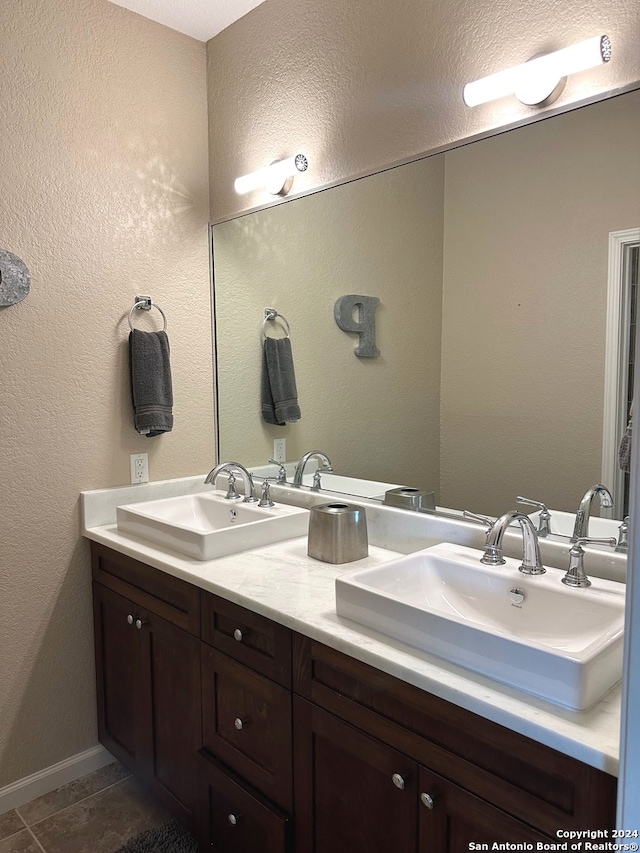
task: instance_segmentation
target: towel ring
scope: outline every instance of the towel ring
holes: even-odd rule
[[[132,315],[135,310],[143,310],[148,311],[152,308],[156,308],[162,316],[163,320],[163,331],[166,331],[167,327],[167,322],[165,314],[157,304],[153,302],[151,297],[143,296],[137,296],[134,304],[129,312],[128,320],[131,331],[134,329],[132,322]]]
[[[262,326],[263,332],[263,338],[267,339],[266,328],[267,322],[271,321],[280,320],[286,329],[286,337],[290,338],[290,327],[288,322],[284,316],[272,308],[264,308],[264,318]]]

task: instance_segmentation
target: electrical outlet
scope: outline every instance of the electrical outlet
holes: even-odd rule
[[[275,439],[273,445],[273,460],[280,463],[284,463],[286,460],[286,439],[282,438],[278,439]]]
[[[147,453],[130,454],[130,466],[131,482],[132,484],[143,483],[147,483],[149,480],[148,457]]]

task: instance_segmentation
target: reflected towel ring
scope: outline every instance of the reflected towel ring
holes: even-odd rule
[[[132,315],[135,310],[143,310],[148,311],[152,308],[156,308],[162,316],[163,320],[163,327],[162,331],[166,332],[167,326],[167,322],[165,314],[157,304],[153,302],[151,297],[143,296],[137,296],[134,304],[129,312],[128,320],[131,331],[134,329],[132,322]]]
[[[262,326],[263,332],[263,338],[267,339],[266,328],[267,322],[271,321],[280,320],[286,329],[286,337],[290,338],[290,327],[288,322],[284,316],[272,308],[264,308],[264,318]]]

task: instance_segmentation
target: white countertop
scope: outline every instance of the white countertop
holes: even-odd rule
[[[206,562],[189,559],[119,533],[111,515],[111,507],[131,501],[129,488],[83,493],[84,536],[261,614],[300,633],[433,694],[613,775],[618,773],[620,726],[621,686],[614,688],[592,709],[582,712],[567,710],[465,670],[338,616],[335,611],[335,578],[342,573],[393,559],[399,553],[370,545],[368,558],[337,566],[308,557],[305,537]],[[187,490],[200,491],[201,478],[189,478]],[[149,492],[136,491],[137,500],[149,499]],[[382,508],[382,512],[420,515]],[[425,520],[412,518],[411,524],[421,524]],[[119,492],[120,498],[108,493]]]

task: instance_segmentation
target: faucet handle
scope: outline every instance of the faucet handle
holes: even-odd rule
[[[628,526],[629,516],[625,516],[619,526],[619,536],[617,544],[615,548],[617,552],[628,552]]]
[[[569,567],[565,575],[562,579],[562,583],[573,588],[586,588],[591,586],[591,582],[588,578],[585,571],[583,561],[585,552],[581,545],[586,544],[607,544],[612,546],[616,544],[615,538],[609,538],[599,539],[587,537],[579,537],[573,542],[569,551]]]
[[[463,517],[471,520],[479,522],[485,524],[487,528],[491,528],[494,524],[495,520],[482,515],[477,514],[467,510],[463,510]]]
[[[286,469],[283,463],[270,458],[268,462],[277,466],[278,466],[278,475],[277,484],[287,484],[287,474]]]
[[[573,542],[573,546],[579,547],[584,544],[598,544],[614,546],[617,544],[617,540],[613,537],[601,538],[583,537],[579,537]]]
[[[242,501],[242,496],[238,494],[235,485],[236,479],[232,471],[228,471],[228,489],[224,499],[234,501]]]
[[[271,507],[276,506],[272,498],[270,493],[270,489],[269,478],[265,477],[262,483],[262,492],[260,500],[258,504],[259,507]]]
[[[551,514],[545,504],[541,502],[521,496],[517,496],[515,500],[519,503],[536,507],[540,510],[537,532],[538,536],[545,537],[551,533],[550,522],[551,518]]]

